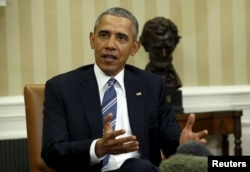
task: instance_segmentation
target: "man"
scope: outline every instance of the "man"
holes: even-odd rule
[[[104,12],[97,18],[94,29],[89,36],[91,47],[94,51],[95,57],[95,64],[84,66],[64,74],[55,77],[47,81],[45,88],[44,118],[42,156],[47,165],[59,171],[85,171],[93,172],[102,171],[104,162],[108,158],[108,166],[104,171],[130,172],[133,171],[156,172],[161,159],[161,149],[166,157],[175,153],[176,149],[179,144],[189,140],[195,140],[206,143],[204,138],[207,134],[206,130],[194,134],[191,129],[194,122],[194,115],[191,115],[187,123],[187,127],[181,132],[171,109],[167,104],[165,100],[165,91],[164,80],[155,75],[126,64],[127,59],[131,56],[135,55],[141,45],[137,39],[138,31],[138,23],[134,16],[127,10],[120,8],[111,8]],[[117,94],[117,110],[113,111],[106,116],[102,117],[102,100],[105,95],[106,87],[110,88],[114,87]],[[108,87],[106,83],[111,78],[115,79],[116,83]],[[115,129],[112,128],[115,115],[116,118]]]

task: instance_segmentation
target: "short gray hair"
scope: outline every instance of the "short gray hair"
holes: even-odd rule
[[[107,15],[111,15],[115,16],[122,17],[126,18],[130,20],[132,24],[132,30],[134,38],[134,40],[137,40],[138,33],[139,27],[138,21],[137,20],[133,14],[127,10],[123,8],[117,7],[112,7],[114,8],[110,8],[105,11],[99,15],[95,23],[94,30],[95,30],[98,25],[99,25],[101,20],[103,16]]]

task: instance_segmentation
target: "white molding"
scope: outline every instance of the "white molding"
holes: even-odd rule
[[[194,112],[225,110],[242,109],[248,112],[250,111],[250,86],[219,86],[214,87],[185,87],[181,88],[183,97],[183,103],[184,111],[188,113]],[[22,95],[18,96],[0,97],[0,140],[5,139],[27,138],[26,129],[25,111],[24,104],[24,100]],[[250,113],[245,114],[243,113],[244,118],[242,118],[242,127],[250,128]]]
[[[249,120],[243,119],[241,123],[242,127],[250,127],[250,120],[248,119]],[[249,113],[249,115],[250,115],[250,114]]]
[[[194,87],[185,87],[181,88],[183,97],[183,103],[184,111],[187,112],[197,112],[221,110],[232,110],[250,108],[250,86],[242,85],[244,86],[226,86]]]
[[[27,138],[26,127],[25,110],[24,105],[24,101],[23,96],[11,96],[7,97],[0,97],[0,140],[9,139]]]

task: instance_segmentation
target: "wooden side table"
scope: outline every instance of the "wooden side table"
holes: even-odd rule
[[[234,152],[236,156],[240,156],[242,155],[241,138],[241,121],[242,111],[240,110],[233,110],[231,111],[225,111],[203,112],[197,112],[199,113],[193,112],[196,116],[195,125],[194,123],[193,130],[195,132],[200,131],[207,128],[209,136],[210,135],[221,135],[222,137],[222,155],[226,155],[225,156],[229,155],[229,149],[228,134],[234,134],[234,142],[235,146],[234,148]],[[180,125],[180,126],[182,130],[185,126],[187,119],[187,118],[190,113],[186,113],[182,114],[176,114],[176,118]]]

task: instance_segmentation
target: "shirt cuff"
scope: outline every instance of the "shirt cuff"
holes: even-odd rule
[[[90,161],[91,165],[95,164],[100,163],[100,161],[104,159],[106,157],[104,156],[100,158],[98,158],[95,152],[95,149],[96,143],[98,139],[97,139],[95,140],[91,143],[90,152]]]

